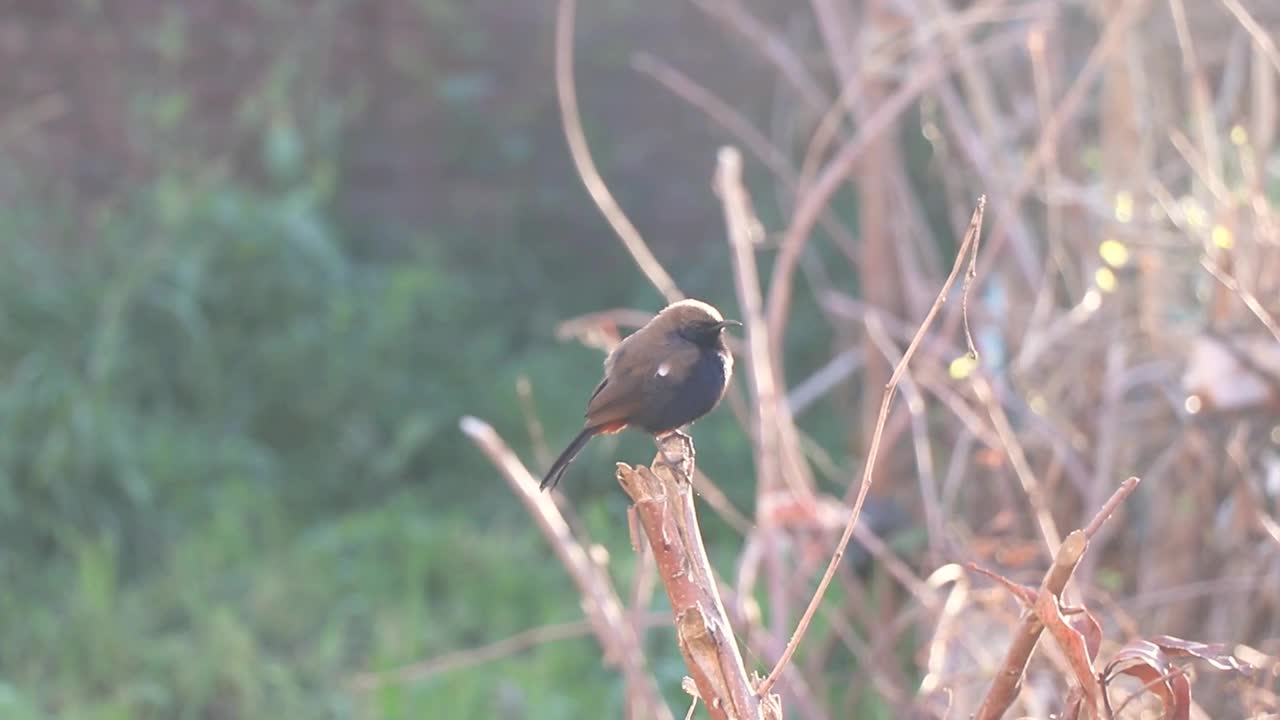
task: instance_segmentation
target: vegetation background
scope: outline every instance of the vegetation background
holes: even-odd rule
[[[507,486],[457,429],[464,413],[488,419],[535,469],[577,428],[584,398],[599,371],[600,353],[555,337],[566,318],[618,306],[653,311],[662,305],[586,195],[565,146],[552,71],[555,7],[549,0],[222,0],[11,0],[0,5],[0,479],[0,717],[7,719],[616,718],[624,689],[587,634],[421,680],[356,690],[351,679],[581,617],[577,593]],[[634,53],[645,52],[698,78],[763,127],[791,108],[761,52],[685,0],[585,3],[578,21],[575,69],[587,134],[609,185],[685,292],[736,310],[720,205],[710,185],[717,146],[736,139],[634,67]],[[610,553],[610,568],[622,584],[633,576],[623,496],[610,478],[611,458],[647,459],[648,440],[626,436],[588,451],[564,483],[581,527]],[[1000,187],[938,183],[927,96],[905,112],[893,148],[919,196],[935,266],[949,266],[955,208]],[[742,509],[753,505],[751,442],[727,409],[698,424],[699,463]],[[835,461],[828,487],[844,488],[863,449],[859,390],[827,396],[802,418],[807,437]],[[817,295],[797,293],[786,341],[788,378],[805,379],[857,336],[833,333]],[[925,574],[917,504],[886,496],[883,529]],[[647,635],[650,663],[674,705],[685,670],[666,627]],[[800,46],[821,44],[805,8],[750,3]],[[705,521],[714,560],[731,566],[742,539],[714,515]],[[1263,409],[1247,458],[1258,463],[1280,443],[1274,409]],[[822,245],[831,285],[856,298],[866,280]],[[886,650],[908,687],[919,679],[910,638]],[[857,228],[861,199],[849,188],[831,203],[837,218]],[[1275,619],[1244,637],[1209,637],[1278,649]],[[786,227],[789,207],[761,200],[755,208],[765,228]],[[856,701],[867,718],[892,716],[869,689]],[[832,677],[857,676],[860,659],[833,655]],[[1099,148],[1083,140],[1064,161],[1096,164]],[[761,198],[775,187],[757,163],[747,177]],[[1092,268],[1099,235],[1068,249]],[[1130,590],[1124,567],[1100,578],[1117,594]],[[1197,496],[1216,508],[1231,493],[1220,484]],[[1012,487],[1009,467],[989,458],[989,474]],[[1147,460],[1136,456],[1114,466],[1115,481]],[[1122,538],[1127,548],[1153,541],[1148,529]],[[1179,580],[1213,581],[1202,564]],[[885,584],[881,570],[863,568],[869,585]],[[1152,66],[1178,84],[1179,65]],[[1265,534],[1232,540],[1265,548]],[[1213,629],[1190,620],[1168,631]],[[1265,588],[1274,614],[1280,589]]]

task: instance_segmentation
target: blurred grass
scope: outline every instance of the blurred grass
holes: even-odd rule
[[[580,615],[578,594],[507,489],[456,431],[456,417],[470,411],[506,421],[507,436],[530,458],[516,403],[515,377],[529,374],[553,444],[577,424],[586,376],[599,372],[596,353],[526,338],[552,335],[548,326],[531,331],[514,292],[470,293],[448,246],[423,241],[380,256],[358,258],[329,216],[331,185],[319,171],[269,193],[219,178],[184,192],[178,179],[161,179],[112,210],[96,243],[72,249],[42,239],[58,230],[58,215],[11,214],[0,244],[9,261],[0,271],[0,524],[0,716],[7,718],[591,717],[621,706],[621,685],[591,638],[557,642],[501,662],[363,695],[343,686],[353,672],[391,668]],[[567,479],[582,521],[594,539],[613,551],[612,567],[625,585],[631,570],[622,499],[599,469],[613,446],[602,442]],[[750,456],[728,412],[698,424],[702,463],[746,507],[748,484],[731,482]],[[675,704],[683,667],[666,632],[650,633],[651,661]],[[713,547],[732,564],[729,530],[709,517]],[[648,457],[648,440],[624,437],[620,456]]]
[[[324,183],[304,182],[277,194],[252,193],[228,180],[183,196],[164,182],[143,190],[105,222],[99,242],[68,252],[40,240],[52,222],[14,216],[1,241],[9,262],[0,269],[0,426],[0,661],[0,715],[18,718],[354,717],[496,716],[496,702],[524,708],[523,718],[583,716],[619,702],[615,674],[601,667],[593,640],[563,642],[504,663],[374,695],[371,707],[341,686],[352,671],[392,667],[576,615],[578,596],[497,478],[460,439],[453,423],[464,410],[515,418],[514,373],[540,367],[535,349],[512,354],[512,335],[482,317],[510,298],[472,296],[431,243],[393,257],[355,260],[327,219]],[[595,512],[583,509],[598,538],[617,548],[626,544],[610,513]],[[574,368],[560,367],[560,381],[568,385]],[[599,363],[581,350],[582,365]]]
[[[351,211],[359,144],[380,132],[370,125],[371,88],[328,47],[348,23],[343,3],[257,0],[225,58],[184,10],[130,16],[129,3],[61,5],[30,24],[69,22],[93,40],[70,54],[82,73],[101,69],[120,98],[120,135],[74,146],[70,167],[59,166],[58,135],[0,146],[0,450],[0,719],[512,717],[532,720],[616,716],[623,689],[591,638],[560,641],[503,661],[365,695],[344,687],[355,672],[388,669],[580,615],[578,594],[506,487],[455,428],[460,414],[483,415],[529,460],[533,457],[514,388],[527,375],[551,446],[571,436],[600,365],[598,352],[553,341],[555,323],[575,314],[615,306],[654,308],[657,302],[603,228],[564,223],[567,201],[596,220],[575,180],[547,182],[548,156],[565,164],[548,87],[493,103],[492,37],[484,17],[441,2],[404,3],[406,18],[426,19],[438,44],[391,46],[390,61],[441,130],[441,171],[479,204],[476,223],[450,216],[419,223]],[[590,536],[613,552],[611,567],[625,589],[631,569],[622,497],[608,480],[608,457],[649,458],[647,439],[621,436],[591,447],[565,481]],[[745,509],[751,502],[747,440],[726,410],[697,425],[700,464]],[[726,306],[731,294],[720,240],[676,238],[686,289]],[[676,708],[684,669],[667,632],[649,633],[651,663]],[[825,351],[809,327],[796,327],[798,372],[821,362]],[[711,516],[704,524],[720,562],[731,565],[737,540]],[[626,64],[606,43],[582,54],[583,69]],[[227,99],[199,83],[234,76],[257,61]],[[432,208],[455,197],[447,187],[420,189]],[[125,64],[100,47],[139,54]],[[480,175],[497,190],[468,193]]]

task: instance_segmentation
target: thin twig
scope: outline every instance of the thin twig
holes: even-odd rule
[[[796,466],[798,450],[787,446],[795,441],[794,433],[787,433],[786,428],[795,428],[777,380],[776,357],[771,351],[771,327],[765,321],[759,275],[749,237],[749,201],[742,183],[742,156],[736,149],[726,146],[719,151],[715,182],[717,191],[721,196],[740,308],[745,331],[750,382],[755,409],[751,431],[755,443],[759,493],[773,492],[782,483],[802,498],[813,497],[806,478]]]
[[[911,373],[904,373],[902,385],[912,425],[913,444],[915,449],[917,476],[925,518],[929,549],[935,558],[940,557],[944,534],[944,528],[941,516],[937,481],[933,458],[933,449],[927,426],[927,404],[922,391],[917,386]],[[869,313],[866,317],[866,328],[870,338],[890,362],[897,363],[900,358],[877,314]]]
[[[944,80],[949,73],[946,52],[940,50],[880,105],[861,124],[856,135],[842,146],[811,187],[807,189],[797,206],[785,235],[781,241],[768,300],[767,320],[775,343],[779,343],[783,334],[790,303],[792,277],[801,253],[821,213],[852,171],[865,150],[910,107],[913,102],[931,86]],[[1002,43],[987,47],[988,53],[1002,50],[1008,45]],[[1010,45],[1017,39],[1010,34]]]
[[[1111,713],[1111,717],[1116,718],[1121,717],[1121,711],[1131,702],[1144,694],[1159,684],[1166,682],[1176,676],[1186,672],[1180,666],[1174,666],[1170,671],[1156,677],[1139,688],[1132,693],[1118,706]]]
[[[820,111],[827,103],[827,96],[802,59],[782,38],[762,21],[754,16],[739,0],[691,0],[693,5],[709,16],[718,18],[747,41],[744,45],[755,50],[776,67],[782,77],[786,78],[802,99],[813,111]]]
[[[861,349],[849,348],[842,351],[832,357],[827,363],[807,377],[794,385],[788,392],[787,401],[793,416],[800,415],[834,388],[845,381],[863,365]]]
[[[715,185],[721,197],[741,314],[745,326],[749,375],[754,408],[751,429],[757,477],[757,514],[761,515],[768,505],[764,500],[786,486],[797,500],[812,501],[813,495],[791,414],[784,397],[775,363],[780,358],[772,353],[769,335],[771,328],[764,320],[762,294],[753,248],[748,238],[749,202],[742,180],[742,156],[736,148],[725,146],[718,152]],[[789,621],[787,587],[789,583],[781,557],[781,543],[774,537],[781,531],[771,523],[761,523],[758,531],[764,543],[764,558],[768,572],[768,590],[775,635],[781,638]]]
[[[632,66],[703,113],[741,143],[766,166],[783,185],[792,201],[802,192],[803,187],[788,159],[779,147],[763,135],[748,119],[722,99],[674,67],[648,53],[639,53],[632,59]],[[843,250],[852,253],[858,244],[849,229],[832,213],[827,210],[819,219],[819,224]],[[851,253],[851,259],[857,256]]]
[[[1050,555],[1056,554],[1061,537],[1051,512],[1048,501],[999,398],[996,398],[990,384],[981,373],[975,373],[972,380],[974,393],[986,408],[996,433],[1014,468],[1014,473],[1027,497]]]
[[[538,416],[536,405],[533,395],[532,385],[527,375],[521,374],[516,380],[516,390],[530,442],[533,447],[537,465],[544,468],[550,466],[554,457],[549,449],[542,424]]]
[[[1280,343],[1280,325],[1255,296],[1243,288],[1236,279],[1228,275],[1225,270],[1207,257],[1201,258],[1201,264],[1209,274],[1229,291],[1235,294],[1276,340]]]
[[[407,684],[418,683],[436,676],[469,668],[503,659],[538,646],[562,640],[578,638],[592,633],[592,625],[587,619],[533,627],[483,646],[467,648],[385,671],[358,673],[351,678],[350,687],[358,691],[368,691],[392,684]],[[667,624],[669,620],[665,613],[648,612],[638,618],[644,627],[655,627]]]
[[[1223,4],[1227,9],[1248,32],[1261,52],[1277,71],[1280,71],[1280,51],[1277,47],[1273,34],[1261,25],[1238,0],[1222,0]]]
[[[592,158],[582,125],[573,75],[573,31],[576,0],[559,0],[556,29],[555,74],[557,92],[565,135],[575,165],[589,193],[645,276],[670,303],[684,298],[675,282],[660,264],[607,187]]]
[[[935,301],[897,365],[886,387],[863,471],[860,489],[848,521],[819,585],[774,668],[758,687],[758,693],[765,694],[772,687],[794,654],[810,623],[843,557],[853,533],[871,483],[873,470],[890,405],[901,377],[940,309],[946,301],[948,293],[965,266],[966,257],[971,253],[977,254],[986,199],[985,195],[980,197],[950,274],[944,283]]]
[[[1010,234],[1006,230],[1019,214],[1022,201],[1033,188],[1043,168],[1056,157],[1056,146],[1069,121],[1080,111],[1094,83],[1105,69],[1107,60],[1124,45],[1126,34],[1150,0],[1129,0],[1111,13],[1109,22],[1072,83],[1050,116],[1044,122],[1037,142],[1010,191],[1002,194],[1007,199],[997,207],[990,239],[989,258],[996,258]],[[955,319],[952,315],[944,327],[949,330],[954,326]],[[980,270],[989,271],[991,259]]]
[[[698,701],[698,697],[696,696],[692,696],[690,706],[685,716],[685,720],[692,720],[695,711],[697,706]]]
[[[1009,174],[1007,153],[991,151],[1000,142],[996,139],[1013,136],[1014,131],[998,122],[989,97],[991,93],[976,63],[977,58],[965,34],[956,32],[955,28],[964,27],[960,19],[966,15],[975,15],[974,20],[998,9],[1012,10],[1000,2],[990,6],[980,2],[961,14],[945,13],[946,2],[931,2],[935,14],[946,14],[941,18],[925,14],[919,3],[898,1],[897,5],[918,23],[943,26],[943,40],[956,51],[960,76],[968,90],[964,96],[974,95],[983,99],[977,112],[984,127],[980,132],[957,88],[949,83],[939,83],[933,91],[954,137],[958,151],[974,169],[982,186],[991,187],[1005,183]],[[1009,230],[1014,243],[1014,260],[1022,268],[1032,261],[1036,245],[1032,231],[1021,217],[1014,216]],[[1019,8],[1031,22],[1041,22],[1061,4],[1051,2],[1043,4],[1030,4]],[[1020,27],[1016,32],[1022,42],[1026,42],[1026,32]],[[992,208],[998,211],[1003,200],[997,195]]]
[[[1103,524],[1140,484],[1140,477],[1128,477],[1100,509],[1084,531],[1087,539],[1092,540]]]

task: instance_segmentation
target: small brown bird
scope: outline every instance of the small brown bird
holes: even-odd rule
[[[709,413],[723,398],[731,377],[733,361],[722,334],[726,327],[742,323],[725,319],[715,307],[697,300],[687,299],[670,304],[642,327],[621,341],[604,361],[604,376],[589,399],[584,427],[553,464],[541,484],[542,489],[555,486],[571,461],[595,435],[616,433],[628,427],[635,427],[657,438],[669,435]]]

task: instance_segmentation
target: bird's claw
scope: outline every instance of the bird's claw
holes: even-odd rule
[[[655,438],[661,460],[660,463],[679,473],[691,478],[693,474],[695,465],[695,451],[691,436],[677,429]],[[680,450],[676,458],[668,453],[667,443],[673,439],[677,439],[680,443]]]

